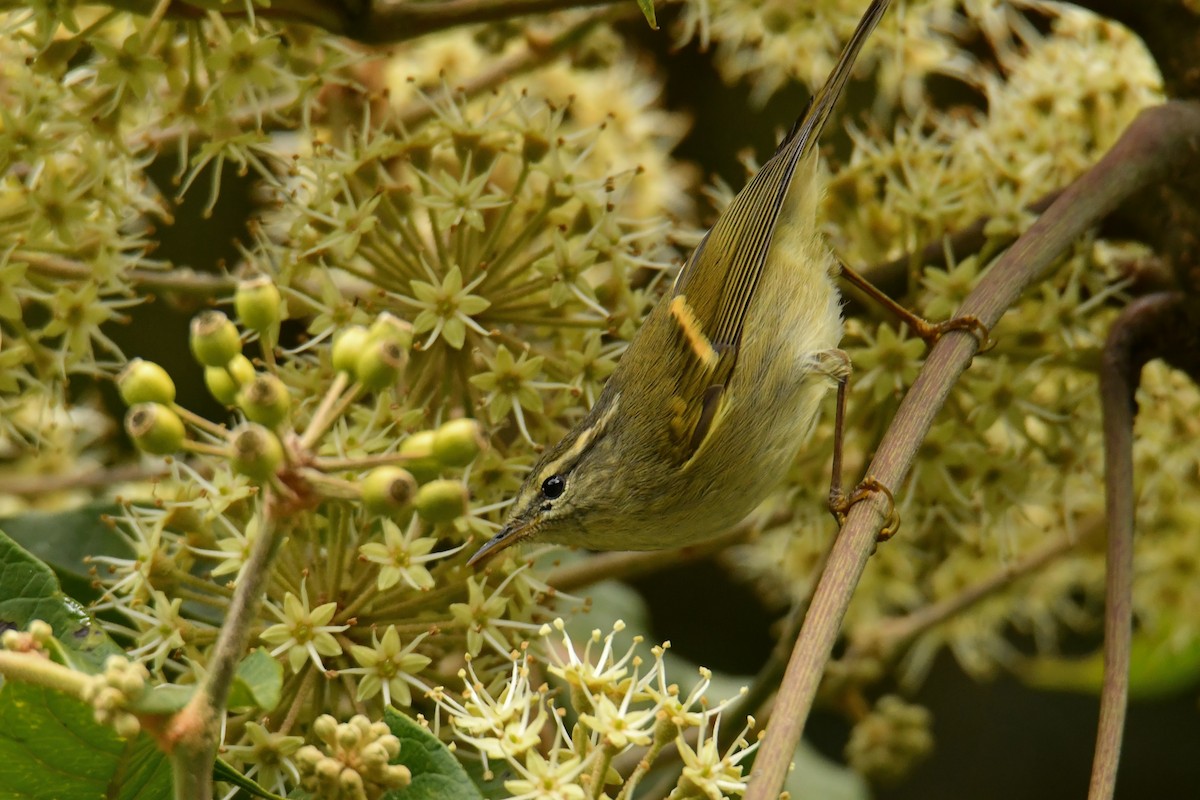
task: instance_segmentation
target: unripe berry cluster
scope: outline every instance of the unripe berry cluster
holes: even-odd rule
[[[372,722],[364,715],[356,715],[346,723],[338,723],[331,715],[322,715],[313,722],[312,731],[324,744],[323,749],[309,744],[297,751],[295,760],[301,775],[301,787],[330,800],[373,800],[389,791],[407,787],[411,781],[411,773],[406,766],[389,764],[400,752],[400,741],[383,722]]]
[[[138,718],[128,710],[130,705],[140,699],[145,692],[149,673],[141,663],[128,661],[125,657],[115,655],[108,658],[103,672],[93,677],[84,689],[83,700],[93,706],[96,721],[114,728],[120,737],[129,738],[137,735],[141,727]]]
[[[0,635],[0,648],[15,652],[38,653],[45,653],[53,638],[53,630],[49,624],[41,620],[36,619],[30,622],[27,631],[21,631],[9,628]]]

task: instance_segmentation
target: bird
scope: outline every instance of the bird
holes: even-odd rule
[[[835,280],[842,268],[819,230],[819,208],[822,195],[817,144],[864,45],[889,6],[891,0],[872,0],[829,75],[773,154],[738,193],[701,240],[632,339],[589,413],[537,460],[516,495],[503,528],[476,551],[467,563],[478,566],[519,542],[559,543],[594,550],[652,550],[685,546],[715,536],[742,520],[778,485],[818,419],[821,401],[834,385],[843,384],[850,371],[849,357],[838,347],[843,334],[842,302]]]

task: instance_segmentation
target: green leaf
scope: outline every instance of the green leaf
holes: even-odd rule
[[[485,772],[482,762],[477,760],[472,760],[462,764],[464,769],[478,790],[486,800],[506,800],[512,795],[504,788],[504,782],[518,777],[516,772],[507,762],[498,762],[494,759],[489,762],[491,772]]]
[[[92,503],[70,511],[57,513],[27,513],[17,516],[0,519],[0,528],[22,547],[53,569],[65,591],[78,599],[87,602],[97,596],[85,559],[90,556],[104,556],[120,558],[133,558],[133,553],[129,545],[104,522],[104,517],[121,514],[121,507],[112,503]]]
[[[1129,696],[1137,700],[1178,696],[1193,688],[1200,680],[1200,637],[1177,641],[1162,635],[1152,636],[1138,631],[1131,642],[1129,678]],[[1082,657],[1039,656],[1027,659],[1016,670],[1017,676],[1027,685],[1044,690],[1098,694],[1103,686],[1104,655],[1099,649],[1090,655]],[[1179,625],[1165,624],[1160,628],[1164,633],[1177,630]]]
[[[283,666],[263,648],[259,648],[244,658],[238,665],[228,702],[229,708],[256,708],[266,712],[272,711],[280,702],[283,679]]]
[[[642,12],[646,19],[651,29],[658,30],[658,25],[657,25],[653,0],[637,0],[638,7]]]
[[[130,710],[140,714],[148,714],[168,716],[177,712],[183,708],[192,697],[196,689],[195,685],[162,684],[153,687],[130,705]]]
[[[409,767],[413,780],[407,788],[388,793],[385,797],[391,800],[483,800],[483,797],[464,769],[447,747],[428,730],[410,718],[389,707],[385,711],[384,719],[391,731],[401,742],[400,753],[394,762]]]
[[[90,707],[68,696],[45,688],[9,681],[0,690],[0,800],[28,800],[32,798],[106,798],[110,800],[156,800],[171,796],[172,781],[168,759],[145,733],[131,740],[123,740],[112,730],[95,722]]]
[[[32,620],[41,619],[52,626],[61,656],[68,666],[94,674],[102,670],[104,662],[110,655],[123,655],[123,651],[105,634],[80,604],[62,593],[54,574],[47,566],[22,548],[0,530],[0,630],[11,628],[25,629]]]
[[[285,800],[281,796],[271,792],[244,775],[223,759],[218,758],[215,763],[213,773],[214,780],[228,783],[238,787],[252,796],[263,798],[267,800]]]

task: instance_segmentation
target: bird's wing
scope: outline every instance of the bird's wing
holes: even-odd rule
[[[847,81],[860,50],[886,10],[890,0],[873,0],[842,52],[832,72],[773,155],[731,203],[689,258],[674,285],[669,307],[677,328],[676,346],[682,349],[686,367],[682,370],[672,408],[671,437],[678,460],[686,463],[701,446],[719,413],[724,391],[736,365],[746,316],[766,264],[772,239],[798,163],[812,152]]]

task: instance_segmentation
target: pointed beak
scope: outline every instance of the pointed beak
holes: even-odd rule
[[[536,529],[534,525],[527,523],[514,522],[507,525],[498,533],[475,552],[467,562],[467,566],[479,567],[503,550],[534,533]]]

